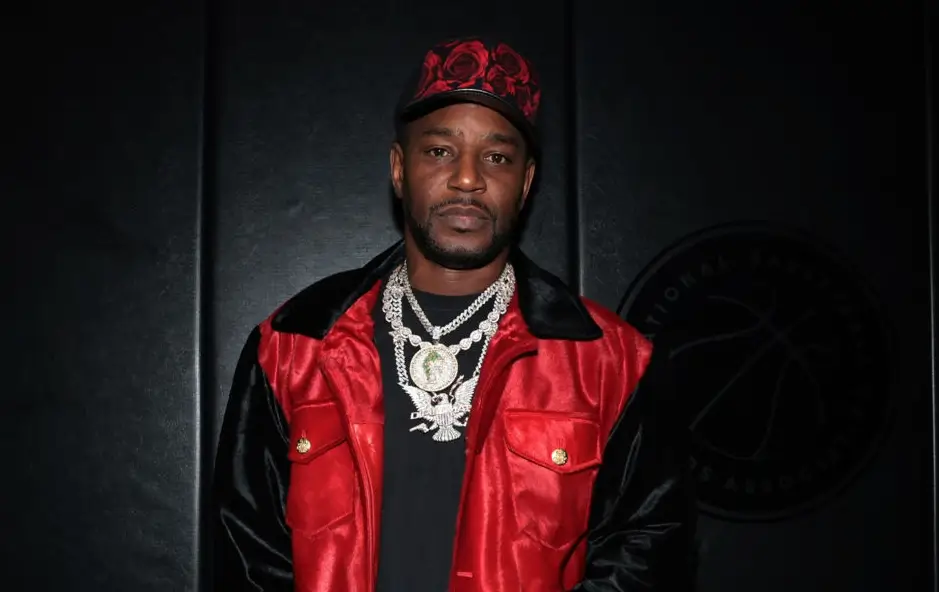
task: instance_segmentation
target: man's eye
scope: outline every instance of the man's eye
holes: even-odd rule
[[[494,154],[489,157],[495,164],[507,164],[511,161],[507,157],[501,154]]]
[[[442,158],[448,154],[447,150],[443,148],[436,147],[429,150],[428,149],[428,153],[432,156],[436,158]]]

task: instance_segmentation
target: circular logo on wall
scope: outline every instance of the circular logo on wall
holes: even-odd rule
[[[700,509],[707,514],[730,520],[777,520],[816,506],[840,491],[858,474],[880,443],[890,412],[888,337],[878,303],[859,277],[836,253],[802,234],[758,224],[733,224],[711,228],[687,237],[663,253],[641,273],[623,300],[619,314],[664,351],[688,416],[693,442],[691,465]]]

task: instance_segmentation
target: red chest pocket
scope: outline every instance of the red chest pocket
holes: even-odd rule
[[[332,401],[300,407],[292,411],[290,427],[290,445],[288,456],[292,463],[290,487],[288,492],[286,517],[288,525],[293,529],[311,536],[350,516],[354,509],[355,477],[354,464],[343,419],[337,404]]]
[[[512,491],[518,524],[522,532],[544,545],[556,549],[564,548],[574,542],[587,528],[594,482],[602,457],[602,450],[599,425],[594,421],[557,412],[510,410],[504,414],[506,444]]]

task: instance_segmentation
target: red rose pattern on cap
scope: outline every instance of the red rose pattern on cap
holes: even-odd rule
[[[493,93],[515,104],[529,121],[533,121],[539,106],[541,93],[531,67],[527,61],[509,46],[501,43],[491,50],[478,40],[451,42],[430,50],[425,56],[420,80],[414,100],[422,99],[442,92],[459,89],[476,88]]]

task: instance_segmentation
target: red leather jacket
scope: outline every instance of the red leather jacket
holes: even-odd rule
[[[650,368],[652,344],[614,314],[569,292],[562,283],[517,252],[512,253],[518,289],[486,358],[466,435],[467,458],[451,571],[451,592],[691,590],[693,521],[685,471],[684,430],[671,428],[666,390]],[[372,592],[376,577],[382,491],[383,410],[379,360],[373,341],[372,309],[380,297],[380,281],[404,257],[400,243],[360,269],[325,278],[294,297],[253,331],[238,363],[220,437],[214,485],[216,517],[215,591]],[[641,397],[636,385],[648,369]]]

